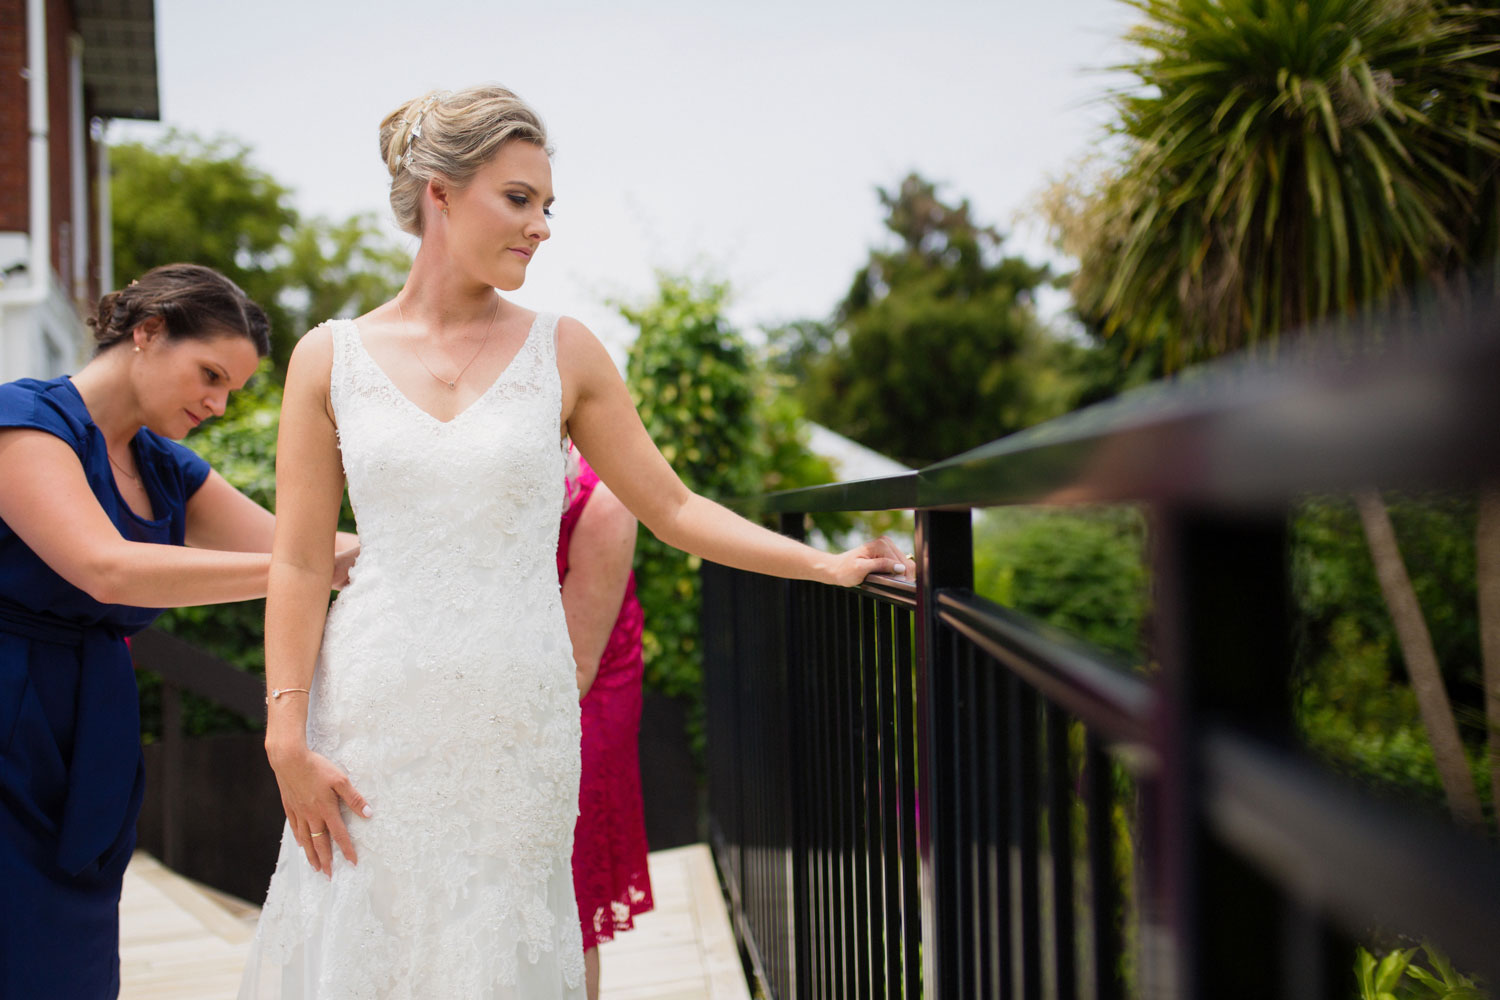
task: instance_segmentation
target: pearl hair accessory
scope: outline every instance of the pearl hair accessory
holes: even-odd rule
[[[421,136],[421,120],[432,106],[440,97],[445,96],[447,92],[442,92],[428,98],[410,123],[410,128],[406,141],[402,161],[403,167],[410,169],[412,154],[412,145],[414,140]],[[405,119],[400,119],[400,124],[408,124]]]

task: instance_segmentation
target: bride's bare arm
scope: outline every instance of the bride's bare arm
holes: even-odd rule
[[[760,573],[854,587],[871,573],[910,575],[913,568],[889,539],[876,539],[841,554],[826,553],[759,526],[687,489],[651,440],[608,353],[589,330],[576,321],[564,317],[558,324],[559,365],[563,378],[563,413],[567,432],[601,478],[634,515],[663,542],[716,562]]]
[[[323,327],[304,336],[292,354],[285,386],[276,460],[277,513],[268,584],[266,623],[266,679],[269,690],[310,689],[327,610],[328,584],[334,561],[334,540],[344,483],[329,395],[332,343],[329,331]],[[266,742],[268,757],[276,774],[288,820],[311,865],[331,875],[333,839],[351,862],[357,859],[339,810],[340,797],[357,813],[366,813],[367,806],[340,769],[306,747],[308,695],[299,690],[269,700]]]

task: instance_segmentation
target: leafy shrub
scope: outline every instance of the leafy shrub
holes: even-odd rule
[[[728,286],[661,274],[656,297],[642,306],[620,305],[619,310],[639,331],[628,358],[627,380],[645,427],[687,487],[710,498],[730,499],[833,480],[830,467],[808,451],[796,403],[766,376],[743,337],[725,319]],[[640,533],[635,560],[637,591],[644,613],[645,684],[650,689],[701,705],[702,661],[698,634],[700,605],[699,559],[667,546],[646,532]]]
[[[1293,592],[1297,617],[1296,723],[1307,745],[1338,768],[1368,781],[1414,794],[1439,806],[1443,801],[1442,788],[1389,613],[1379,587],[1357,513],[1350,502],[1338,499],[1313,499],[1302,504],[1291,519]],[[1476,605],[1473,501],[1461,497],[1426,496],[1397,499],[1389,505],[1404,559],[1429,629],[1481,793],[1487,788],[1482,759],[1484,728]]]
[[[1144,623],[1148,605],[1144,521],[1136,510],[1125,508],[999,508],[979,513],[975,529],[975,592],[1056,627],[1137,664],[1145,663]]]
[[[1373,953],[1361,947],[1356,952],[1356,975],[1359,991],[1359,1000],[1487,1000],[1487,994],[1470,978],[1455,970],[1445,956],[1429,945],[1419,948],[1394,949],[1378,959]],[[1425,954],[1426,967],[1417,960],[1418,950]]]

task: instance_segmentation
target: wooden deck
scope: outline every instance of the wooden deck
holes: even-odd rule
[[[601,947],[601,1000],[750,1000],[708,847],[695,845],[650,854],[649,863],[656,909],[636,920],[636,928]],[[121,909],[122,1000],[233,1000],[259,909],[179,877],[146,854],[137,854],[126,874]]]

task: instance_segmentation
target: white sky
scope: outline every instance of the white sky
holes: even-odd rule
[[[1116,79],[1099,71],[1128,54],[1120,39],[1131,13],[1119,0],[734,0],[638,0],[633,4],[598,0],[414,0],[259,0],[253,3],[156,0],[162,125],[116,122],[110,139],[150,138],[166,126],[245,140],[256,164],[293,189],[300,212],[336,216],[374,210],[393,234],[376,134],[380,119],[404,100],[430,89],[497,81],[517,91],[543,114],[554,146],[555,221],[516,301],[580,317],[617,351],[629,333],[606,300],[649,296],[655,269],[690,269],[728,279],[737,294],[732,316],[745,327],[830,313],[883,228],[876,193],[914,169],[942,185],[947,197],[969,197],[979,219],[1010,229],[1050,176],[1059,175],[1097,143],[1107,111],[1098,99]],[[1041,260],[1048,251],[1040,231],[1023,224],[1010,248]]]

